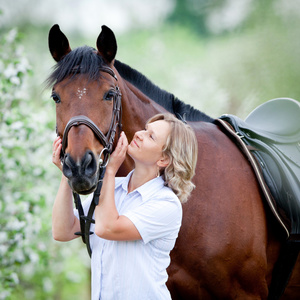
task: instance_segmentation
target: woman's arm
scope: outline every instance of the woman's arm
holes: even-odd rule
[[[61,181],[55,200],[53,207],[52,214],[52,234],[54,239],[58,241],[68,241],[73,239],[77,237],[74,233],[80,231],[80,227],[79,220],[75,216],[73,210],[73,202],[72,191],[68,184],[67,179],[63,174]],[[61,140],[58,136],[55,140],[53,144],[53,156],[52,161],[61,171],[62,169],[59,157],[60,157],[61,145]]]
[[[115,189],[115,175],[125,158],[128,145],[127,139],[124,133],[122,132],[116,148],[111,157],[104,176],[103,183],[99,203],[96,207],[95,212],[95,232],[99,237],[110,240],[135,240],[142,239],[138,231],[130,219],[125,216],[120,216],[116,208],[114,195]]]

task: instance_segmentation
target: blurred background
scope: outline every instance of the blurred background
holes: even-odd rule
[[[117,59],[140,71],[154,83],[214,118],[226,113],[234,114],[243,119],[257,106],[273,98],[284,97],[300,99],[299,77],[300,73],[300,1],[270,0],[116,0],[112,1],[96,0],[0,0],[0,300],[5,299],[90,299],[89,256],[80,239],[66,244],[53,241],[51,233],[51,209],[60,180],[60,173],[51,163],[52,142],[55,136],[55,107],[50,97],[51,91],[46,89],[44,83],[54,64],[48,49],[48,32],[52,25],[57,23],[68,38],[72,48],[84,45],[95,47],[97,38],[103,24],[109,26],[115,33],[118,45]]]

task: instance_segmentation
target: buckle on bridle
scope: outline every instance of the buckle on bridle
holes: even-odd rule
[[[110,152],[109,152],[108,148],[104,147],[101,152],[99,156],[99,167],[104,168],[106,167],[109,161],[110,156]],[[104,155],[104,157],[102,160],[102,155]],[[106,154],[104,153],[107,152]]]

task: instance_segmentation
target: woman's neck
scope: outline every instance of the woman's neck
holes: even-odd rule
[[[157,177],[157,170],[153,168],[148,169],[146,168],[138,168],[136,167],[133,172],[129,181],[128,186],[128,193],[132,192],[133,191],[147,182]]]

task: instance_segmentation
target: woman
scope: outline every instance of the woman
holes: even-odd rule
[[[169,252],[173,249],[181,225],[182,213],[181,203],[186,201],[194,186],[191,180],[194,175],[197,157],[197,143],[195,135],[191,127],[170,114],[160,114],[155,116],[148,121],[144,130],[136,132],[130,145],[123,131],[106,168],[102,189],[98,205],[95,210],[95,223],[91,229],[95,233],[90,236],[92,251],[91,265],[92,269],[92,299],[128,299],[133,300],[150,299],[171,299],[169,292],[166,287],[167,275],[166,269],[170,262]],[[75,238],[74,232],[80,231],[78,214],[73,212],[72,192],[64,175],[53,206],[53,235],[56,240],[67,241]],[[136,167],[125,178],[114,178],[125,157],[127,152],[133,160]],[[61,139],[57,138],[53,145],[53,163],[61,169],[60,159]],[[89,197],[83,204],[86,214],[93,197]]]

